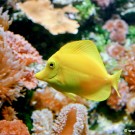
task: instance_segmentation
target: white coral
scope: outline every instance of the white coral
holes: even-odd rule
[[[52,128],[53,118],[52,112],[47,109],[44,109],[40,111],[38,110],[34,111],[31,118],[33,119],[33,127],[32,131],[33,131],[35,132],[31,135],[51,135]]]

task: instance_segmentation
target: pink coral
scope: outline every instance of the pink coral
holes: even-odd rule
[[[36,87],[37,85],[37,81],[35,77],[34,76],[34,72],[29,69],[28,66],[26,69],[26,65],[27,66],[35,62],[40,63],[42,63],[42,58],[36,50],[36,49],[21,36],[13,33],[9,31],[4,32],[3,30],[4,35],[6,39],[7,45],[10,47],[15,58],[14,62],[15,61],[18,60],[22,63],[24,63],[25,69],[25,77],[20,79],[19,82],[22,85],[20,86],[24,86],[28,89],[32,89]]]
[[[28,69],[25,69],[26,74],[24,78],[23,76],[23,78],[19,80],[19,85],[22,86],[23,86],[30,90],[31,89],[33,89],[37,86],[38,82],[36,78],[35,79],[35,75],[34,71],[30,70],[32,69],[26,68]]]
[[[7,31],[6,33],[5,31],[7,38],[7,40],[8,44],[11,48],[16,57],[16,59],[18,59],[24,62],[25,62],[26,65],[28,65],[35,62],[40,63],[42,62],[42,58],[39,54],[33,46],[32,48],[32,45],[25,40],[24,37],[21,36],[17,34],[15,34],[9,31]]]
[[[0,31],[0,64],[1,62],[0,67],[0,97],[2,100],[6,100],[11,101],[9,100],[14,100],[22,94],[19,93],[22,88],[18,85],[17,85],[19,80],[23,77],[25,76],[25,67],[24,63],[17,60],[16,59],[11,49],[8,45],[7,41],[6,34],[1,28]]]
[[[112,57],[116,59],[119,59],[125,55],[125,48],[121,45],[117,43],[116,44],[112,44],[107,46],[107,53]]]
[[[36,49],[31,46],[22,36],[13,34],[12,32],[6,31],[4,31],[5,28],[7,30],[8,26],[10,25],[9,18],[6,12],[2,14],[2,8],[0,8],[0,25],[4,28],[0,28],[0,64],[1,62],[0,69],[0,97],[2,101],[1,103],[3,103],[3,101],[7,100],[10,102],[21,96],[24,96],[19,92],[21,91],[23,87],[25,87],[29,89],[35,88],[37,84],[37,81],[35,77],[34,76],[34,72],[29,69],[29,64],[36,62],[42,62],[41,56],[39,54],[36,50]]]
[[[110,32],[110,39],[113,41],[120,42],[118,43],[123,43],[124,42],[126,38],[126,34],[128,33],[128,27],[127,23],[123,20],[119,18],[115,19],[112,19],[107,21],[103,27],[105,29]]]
[[[30,135],[28,131],[28,129],[24,123],[20,120],[15,120],[11,121],[1,120],[0,123],[0,135]]]

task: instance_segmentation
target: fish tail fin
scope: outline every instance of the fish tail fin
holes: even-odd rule
[[[122,70],[121,70],[117,72],[113,75],[112,76],[112,85],[113,87],[116,91],[118,96],[121,97],[118,91],[118,84]]]

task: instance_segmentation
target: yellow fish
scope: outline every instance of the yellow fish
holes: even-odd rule
[[[48,59],[46,67],[41,71],[36,74],[36,78],[40,80],[42,80],[48,82],[52,87],[61,92],[64,93],[72,98],[75,98],[77,94],[78,95],[84,98],[97,101],[101,101],[106,100],[109,96],[111,92],[111,85],[115,89],[118,95],[119,96],[120,96],[118,90],[118,82],[120,77],[121,71],[121,70],[116,73],[113,75],[108,74],[106,70],[100,55],[95,45],[92,41],[88,40],[79,40],[81,41],[76,41],[68,43],[65,45]]]

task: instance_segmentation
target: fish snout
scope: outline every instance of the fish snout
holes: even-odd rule
[[[40,80],[45,81],[45,79],[44,70],[41,71],[35,74],[35,77]]]

